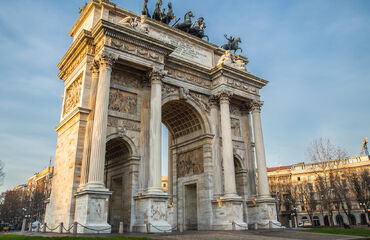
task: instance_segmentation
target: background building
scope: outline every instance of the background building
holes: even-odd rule
[[[346,224],[353,225],[364,225],[369,223],[368,216],[365,214],[370,207],[370,179],[369,175],[370,167],[370,159],[368,155],[367,156],[355,157],[333,161],[313,163],[300,163],[292,165],[272,168],[268,168],[268,178],[272,195],[276,198],[280,221],[284,226],[289,226],[289,220],[292,220],[293,225],[334,226]]]

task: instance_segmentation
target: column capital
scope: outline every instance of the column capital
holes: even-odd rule
[[[244,104],[240,107],[240,111],[245,114],[249,114],[251,112],[252,108],[251,104],[250,103],[246,103]]]
[[[98,61],[94,59],[94,60],[90,62],[90,69],[93,74],[98,74],[99,72],[99,63]]]
[[[233,95],[232,91],[224,89],[221,90],[216,93],[216,95],[219,99],[220,103],[229,103],[230,101],[231,96]]]
[[[151,72],[150,73],[149,77],[152,83],[161,83],[164,77],[167,75],[168,71],[161,69],[159,69],[155,67],[153,67]]]
[[[211,97],[210,95],[209,101],[209,105],[212,107],[218,106],[218,97],[216,95],[212,95]]]
[[[252,101],[250,105],[251,105],[251,108],[252,112],[261,112],[261,108],[263,105],[263,101],[255,100],[253,101]]]
[[[96,60],[98,64],[99,62],[100,67],[110,68],[110,69],[112,68],[114,63],[117,61],[118,57],[116,54],[109,53],[103,52],[95,57],[95,62]]]

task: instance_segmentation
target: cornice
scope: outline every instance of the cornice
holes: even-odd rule
[[[58,75],[59,79],[63,79],[65,74],[66,74],[64,70],[77,58],[85,47],[89,45],[92,47],[92,40],[93,40],[90,32],[86,30],[83,30],[72,44],[60,61],[57,66],[57,68],[61,71]]]
[[[82,12],[77,20],[73,26],[69,33],[69,35],[73,37],[76,33],[78,30],[82,25],[90,13],[94,8],[99,6],[99,0],[91,0],[85,8],[83,12]]]
[[[236,80],[248,82],[249,83],[258,85],[261,88],[267,85],[268,81],[253,75],[247,72],[237,69],[231,67],[223,64],[217,66],[211,70],[211,75],[213,80],[221,75],[227,75],[236,79]]]

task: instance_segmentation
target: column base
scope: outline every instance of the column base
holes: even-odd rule
[[[284,228],[278,220],[277,222],[276,200],[272,198],[270,197],[272,196],[268,196],[264,197],[259,197],[254,201],[249,202],[248,205],[248,224],[253,226],[257,225],[258,230],[259,229]]]
[[[241,197],[237,195],[233,195],[231,196],[224,196],[219,199],[221,200],[213,201],[212,200],[212,204],[214,216],[214,222],[212,226],[212,230],[247,230],[248,226],[243,220],[243,201]]]
[[[76,204],[75,221],[79,222],[77,229],[77,233],[111,233],[111,227],[107,221],[109,205],[109,198],[112,193],[106,189],[82,189],[75,195],[76,199]]]
[[[134,198],[135,202],[135,223],[133,226],[133,232],[148,232],[152,233],[171,232],[172,228],[167,219],[168,201],[170,196],[162,191],[158,192],[156,190],[157,194],[152,193],[154,192],[148,192],[137,196]]]

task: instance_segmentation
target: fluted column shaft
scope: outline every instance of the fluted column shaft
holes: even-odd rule
[[[92,134],[93,130],[94,110],[96,101],[97,83],[98,85],[99,75],[99,64],[95,61],[92,62],[91,71],[91,83],[89,100],[88,107],[93,111],[88,115],[85,137],[85,142],[86,146],[84,147],[83,160],[81,168],[81,177],[80,186],[84,186],[87,183],[88,179],[89,168],[91,148]]]
[[[254,102],[252,105],[252,109],[253,125],[254,133],[255,147],[257,164],[258,178],[258,192],[259,198],[267,198],[271,197],[270,195],[268,181],[266,164],[264,144],[262,130],[261,120],[260,113],[262,104],[259,102]]]
[[[236,191],[235,174],[233,154],[232,137],[231,129],[230,110],[229,104],[231,93],[223,91],[219,94],[220,102],[221,123],[222,141],[222,151],[224,174],[224,188],[225,186],[224,196],[225,198],[232,197],[237,197]]]
[[[219,117],[218,106],[218,100],[216,96],[212,96],[210,100],[210,112],[212,124],[211,125],[211,133],[215,135],[214,136],[212,143],[212,152],[214,168],[214,195],[217,196],[221,196],[222,194],[222,173],[220,157],[220,150],[219,148],[220,144],[219,139],[220,141],[219,130],[220,122]]]
[[[148,188],[149,192],[163,192],[161,186],[161,136],[162,100],[162,80],[166,73],[165,71],[153,68],[150,78],[151,78],[151,88],[150,121],[150,143],[149,172],[149,177]]]
[[[105,161],[106,141],[106,136],[108,113],[108,109],[110,86],[110,81],[112,69],[112,66],[115,60],[112,56],[102,55],[99,60],[100,68],[100,73],[97,88],[96,101],[94,117],[93,133],[92,137],[90,162],[88,182],[88,187],[99,188],[105,188],[104,183],[104,165]]]

